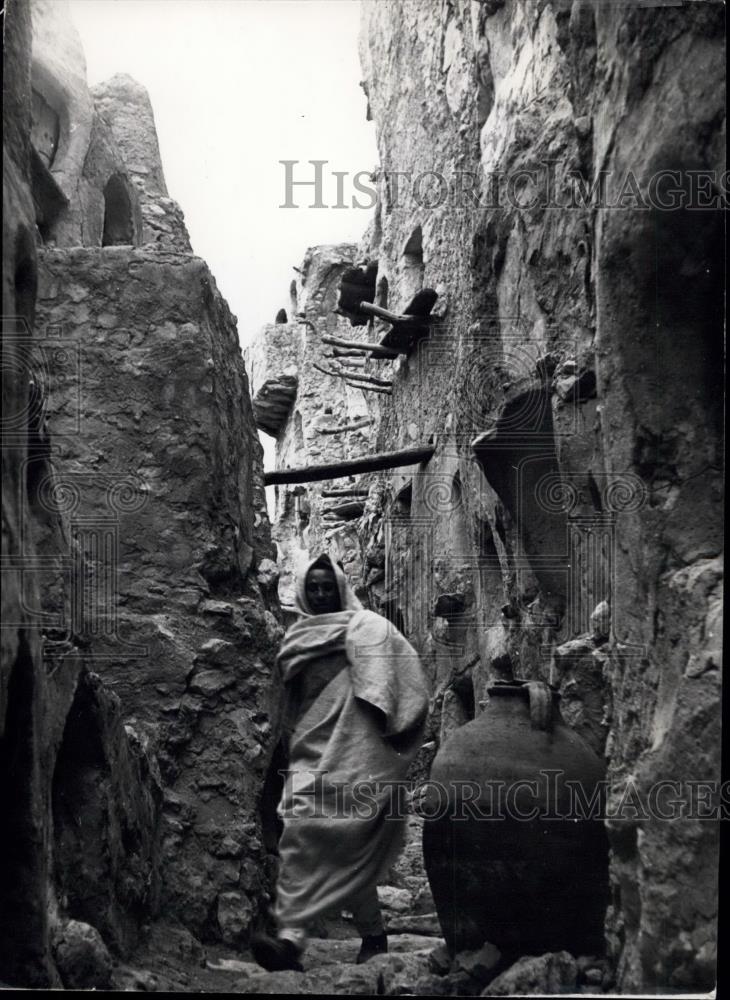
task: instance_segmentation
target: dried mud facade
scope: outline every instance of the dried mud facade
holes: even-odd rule
[[[105,986],[114,956],[130,954],[144,925],[158,914],[182,922],[199,937],[240,945],[246,939],[269,888],[275,843],[260,822],[261,792],[275,742],[279,693],[273,662],[281,628],[258,442],[235,321],[204,262],[192,255],[181,211],[167,195],[148,96],[131,78],[118,76],[89,92],[80,43],[64,3],[18,0],[8,5],[5,45],[5,204],[3,312],[3,549],[2,732],[4,824],[1,979],[15,985]]]

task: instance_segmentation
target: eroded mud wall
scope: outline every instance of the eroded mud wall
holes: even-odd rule
[[[362,551],[381,551],[386,563],[386,590],[372,604],[400,602],[405,627],[430,663],[446,728],[477,712],[487,682],[510,664],[518,675],[550,679],[561,687],[566,714],[608,758],[613,802],[633,783],[645,793],[660,780],[711,781],[719,779],[721,536],[721,444],[722,258],[717,198],[723,122],[723,10],[712,4],[659,8],[583,3],[364,3],[360,55],[380,153],[379,205],[369,255],[388,282],[392,308],[402,308],[419,285],[438,291],[442,323],[396,364],[392,398],[378,429],[378,447],[388,449],[433,436],[438,450],[427,467],[387,478],[380,510],[361,523]],[[665,822],[655,817],[610,825],[613,899],[607,915],[607,942],[623,989],[708,987],[713,983],[718,828],[700,820]],[[699,192],[692,170],[710,177]]]
[[[93,671],[97,665],[89,643],[73,627],[71,609],[76,551],[55,505],[47,501],[60,489],[50,458],[52,438],[47,419],[55,354],[37,321],[37,242],[44,215],[39,198],[37,159],[38,123],[31,85],[31,19],[28,3],[10,3],[5,18],[4,56],[3,419],[3,603],[0,717],[1,796],[3,804],[0,976],[4,983],[21,986],[108,986],[111,963],[106,945],[123,955],[137,942],[141,925],[155,913],[158,899],[158,818],[161,794],[156,765],[136,731],[123,724],[118,702]]]
[[[193,256],[179,207],[167,196],[147,93],[128,77],[118,77],[89,94],[82,51],[66,3],[20,2],[10,4],[5,45],[5,188],[3,376],[3,605],[2,713],[3,795],[10,821],[5,823],[2,980],[19,985],[108,986],[113,956],[127,955],[150,920],[161,915],[184,922],[201,937],[244,943],[269,888],[273,862],[266,854],[258,806],[276,735],[279,691],[272,663],[280,632],[276,578],[263,493],[261,457],[235,322],[204,263]]]
[[[41,253],[39,320],[58,333],[79,364],[58,380],[49,419],[58,447],[53,457],[67,520],[86,556],[89,577],[80,625],[98,651],[100,673],[120,698],[125,714],[148,735],[160,763],[166,789],[163,831],[163,907],[200,934],[237,938],[247,927],[255,908],[249,901],[263,892],[266,875],[256,808],[270,749],[271,715],[277,708],[272,662],[279,633],[275,592],[264,595],[256,573],[270,556],[262,497],[260,459],[235,324],[204,263],[191,255],[117,247],[105,249],[46,250]]]

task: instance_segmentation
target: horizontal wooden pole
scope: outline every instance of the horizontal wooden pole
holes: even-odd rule
[[[367,354],[359,349],[344,348],[338,347],[333,347],[332,356],[341,359],[348,359],[364,363],[367,359]]]
[[[363,313],[383,319],[389,322],[393,325],[401,325],[420,326],[424,325],[423,320],[419,317],[394,313],[393,311],[364,301],[360,303],[360,309]]]
[[[364,510],[364,499],[352,499],[334,505],[323,510],[323,517],[333,517],[343,520],[349,520],[361,516]]]
[[[329,376],[347,379],[370,384],[383,388],[389,388],[392,384],[391,380],[386,380],[369,374],[335,368],[326,368],[313,361],[313,367],[318,371]]]
[[[352,381],[367,383],[383,388],[392,388],[392,380],[386,379],[382,379],[364,372],[346,370],[342,371],[343,376]],[[336,371],[338,369],[332,369]]]
[[[353,431],[364,428],[371,425],[374,422],[370,419],[366,419],[366,420],[337,427],[326,427],[316,428],[317,433],[328,435],[334,435]]]
[[[320,495],[324,498],[346,497],[351,496],[367,497],[368,493],[368,489],[353,487],[351,488],[337,488],[329,490],[322,490]]]
[[[383,452],[335,463],[274,470],[264,473],[265,486],[311,482],[334,479],[427,462],[434,454],[435,446],[430,445],[389,452]]]
[[[334,353],[339,349],[333,349],[333,353],[323,355],[324,359],[337,361],[341,365],[345,367],[361,368],[366,364],[367,358],[364,354],[354,357],[343,352],[339,353]]]
[[[353,388],[359,389],[365,392],[371,392],[392,395],[392,389],[372,385],[362,382],[355,382],[345,378],[345,384]]]
[[[384,359],[397,359],[399,352],[391,349],[383,347],[379,344],[375,343],[352,341],[337,337],[326,335],[321,336],[322,343],[332,346],[346,348],[362,350],[364,352],[370,352]]]

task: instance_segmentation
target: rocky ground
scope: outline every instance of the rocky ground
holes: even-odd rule
[[[478,951],[449,956],[439,926],[421,859],[419,819],[412,817],[405,851],[389,874],[389,883],[378,888],[389,937],[389,952],[362,965],[355,964],[360,942],[347,911],[322,921],[303,958],[304,972],[265,972],[254,961],[250,953],[216,945],[203,945],[182,926],[161,922],[150,927],[144,943],[128,964],[116,964],[110,977],[113,988],[132,991],[237,993],[275,995],[411,995],[462,996],[531,994],[602,993],[614,986],[607,962],[592,956],[575,957],[565,952],[523,958],[510,963],[488,942]]]
[[[506,996],[520,994],[600,994],[610,989],[613,982],[606,963],[593,957],[575,958],[566,952],[525,957],[505,968],[498,951],[488,943],[478,952],[463,952],[451,960],[435,927],[427,928],[430,933],[390,932],[389,953],[357,966],[355,962],[360,943],[352,928],[343,920],[327,924],[327,937],[312,938],[305,956],[303,973],[291,971],[267,973],[254,963],[249,952],[240,953],[214,946],[204,947],[181,927],[159,924],[154,927],[145,946],[136,956],[134,965],[118,965],[111,976],[113,989],[160,992],[200,992],[281,995],[343,995]]]

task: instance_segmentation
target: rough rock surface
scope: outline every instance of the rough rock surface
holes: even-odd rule
[[[93,88],[92,93],[96,110],[109,128],[120,151],[139,201],[142,220],[140,243],[156,243],[161,247],[191,252],[191,247],[181,208],[168,194],[163,171],[153,113],[147,90],[127,74],[117,74]]]
[[[291,291],[293,316],[298,314],[303,318],[267,325],[259,333],[245,353],[250,376],[258,428],[277,438],[276,468],[326,463],[359,456],[373,449],[373,413],[383,396],[360,389],[356,383],[322,373],[314,366],[353,374],[360,372],[362,361],[341,355],[333,360],[333,347],[321,343],[322,334],[353,340],[363,339],[335,312],[341,275],[357,261],[357,248],[350,244],[309,248]],[[342,562],[351,579],[359,579],[362,561],[355,528],[367,495],[323,497],[323,491],[361,489],[356,477],[351,476],[328,482],[317,482],[301,486],[277,486],[273,536],[277,543],[282,605],[293,604],[293,581],[298,567],[308,554],[326,551]]]
[[[99,933],[93,926],[72,919],[56,930],[53,939],[53,953],[64,987],[71,990],[100,989],[108,988],[111,983],[112,959]]]
[[[0,790],[6,812],[0,831],[3,864],[0,868],[0,962],[3,982],[39,986],[58,981],[50,956],[45,895],[49,874],[47,853],[34,849],[48,837],[46,791],[40,765],[45,710],[41,637],[31,610],[38,607],[39,587],[35,575],[18,570],[3,574],[0,679]],[[33,537],[22,538],[30,513],[25,483],[30,397],[28,356],[32,342],[37,273],[34,232],[35,213],[30,183],[31,90],[30,85],[30,12],[28,6],[15,3],[7,9],[4,34],[3,113],[3,258],[2,281],[3,330],[2,343],[3,446],[2,451],[2,546],[3,570],[14,559],[32,561],[37,552]]]
[[[385,593],[370,592],[372,606],[398,606],[404,630],[429,663],[436,690],[433,739],[439,740],[438,712],[445,703],[452,726],[480,709],[487,684],[508,672],[555,681],[563,690],[566,717],[607,755],[612,804],[635,786],[644,798],[663,779],[687,782],[719,779],[721,534],[721,438],[722,262],[720,205],[695,212],[651,188],[661,170],[673,170],[680,196],[699,200],[691,171],[705,171],[711,197],[723,170],[723,12],[715,5],[654,8],[576,3],[387,4],[364,2],[360,55],[380,152],[377,217],[360,251],[388,282],[391,307],[401,309],[419,284],[437,290],[439,323],[392,371],[393,397],[380,414],[375,443],[384,451],[434,436],[437,453],[425,469],[380,477],[359,530],[366,571]],[[708,989],[714,983],[718,824],[693,818],[667,821],[656,814],[610,821],[612,895],[606,938],[620,989]],[[607,631],[591,614],[602,603],[611,618]],[[603,172],[605,195],[589,192]],[[410,172],[395,188],[393,171]]]
[[[41,94],[59,118],[60,129],[57,148],[49,169],[68,200],[74,199],[77,180],[82,172],[93,126],[93,103],[86,81],[86,63],[80,37],[71,19],[67,0],[35,0],[29,5],[32,16],[32,73],[33,89]]]
[[[543,996],[557,995],[576,992],[577,968],[575,959],[566,951],[533,957],[529,956],[523,958],[491,981],[482,995],[489,996],[536,995]]]
[[[234,320],[204,263],[192,256],[178,209],[166,196],[148,97],[132,80],[118,78],[100,91],[104,117],[93,106],[85,81],[83,55],[65,3],[33,5],[33,67],[28,4],[12,3],[8,12],[4,114],[6,118],[3,311],[12,325],[3,336],[3,603],[0,750],[4,802],[0,979],[15,986],[106,986],[111,960],[128,957],[158,910],[180,915],[199,935],[241,946],[264,901],[273,871],[272,832],[260,818],[262,788],[276,734],[279,690],[271,668],[279,635],[276,577],[263,494],[261,457]],[[117,101],[125,105],[117,139],[112,126]],[[43,246],[40,283],[36,242]]]
[[[85,980],[81,955],[68,939],[60,943],[56,931],[71,918],[95,923],[85,935],[97,957],[86,970],[96,986],[107,981],[110,966],[97,946],[99,929],[120,953],[135,945],[140,926],[156,906],[160,784],[143,737],[123,725],[118,701],[90,670],[94,656],[73,626],[71,568],[77,550],[55,506],[45,501],[60,489],[49,459],[52,442],[46,419],[51,392],[53,362],[64,363],[36,321],[37,259],[33,224],[39,219],[32,128],[31,30],[29,4],[11,3],[6,11],[4,50],[3,423],[3,516],[2,661],[0,665],[0,796],[3,806],[0,906],[0,978],[7,984],[38,987]],[[62,6],[38,4],[32,12],[52,18],[38,42],[43,51],[57,25],[55,63],[77,79],[84,66],[63,67],[62,51],[74,33],[54,21]],[[59,947],[57,970],[52,947],[53,934]]]
[[[271,668],[280,630],[255,577],[259,562],[269,557],[260,466],[261,448],[256,438],[235,324],[204,263],[189,255],[143,248],[43,250],[37,314],[45,329],[62,329],[64,347],[78,362],[57,377],[47,413],[55,444],[52,460],[57,477],[55,501],[85,559],[93,595],[79,611],[78,629],[94,646],[99,672],[120,698],[126,718],[149,739],[159,759],[165,788],[162,852],[163,883],[161,906],[200,934],[238,940],[246,934],[266,886],[267,869],[258,810],[260,790],[271,753],[278,691]]]
[[[137,245],[141,243],[191,252],[190,243],[180,206],[169,197],[165,183],[151,105],[146,90],[128,75],[119,74],[89,90],[86,80],[86,67],[80,37],[72,22],[67,0],[33,0],[32,92],[33,96],[33,189],[41,238],[46,245],[66,246]]]
[[[305,549],[326,545],[360,581],[364,600],[393,620],[421,651],[436,688],[430,738],[418,767],[424,774],[439,740],[483,707],[487,684],[510,673],[553,680],[563,691],[565,717],[608,757],[611,805],[648,801],[661,780],[677,781],[689,812],[672,820],[631,810],[610,820],[612,900],[606,919],[607,956],[527,956],[505,971],[471,955],[450,960],[412,920],[433,912],[418,853],[418,823],[382,894],[393,952],[358,968],[351,928],[312,944],[305,974],[258,972],[243,950],[275,869],[275,790],[270,767],[277,736],[277,574],[264,507],[258,442],[234,325],[204,265],[191,256],[180,210],[167,197],[148,98],[124,76],[87,92],[81,49],[63,2],[36,1],[32,65],[29,5],[10,0],[5,38],[4,315],[18,317],[4,343],[3,556],[10,571],[3,598],[0,730],[3,882],[0,894],[0,979],[13,985],[57,986],[77,975],[62,943],[69,919],[84,924],[99,984],[108,972],[95,932],[117,959],[112,983],[122,988],[451,995],[530,990],[708,991],[715,977],[718,829],[704,814],[714,803],[690,789],[718,778],[721,618],[722,212],[640,202],[663,169],[682,196],[707,198],[695,171],[723,171],[723,9],[710,3],[658,8],[574,2],[409,4],[363,3],[362,64],[380,151],[377,215],[361,247],[320,248],[308,254],[289,306],[315,324],[281,323],[266,329],[252,353],[255,392],[271,378],[297,377],[297,396],[278,435],[280,465],[434,441],[430,465],[349,484],[369,494],[338,500],[326,525],[323,489],[279,489],[280,552],[290,572]],[[338,363],[392,382],[392,395],[351,390],[313,370],[323,332],[377,340],[384,326],[353,329],[333,312],[341,270],[360,258],[377,264],[379,301],[400,310],[422,286],[439,294],[430,333],[394,362]],[[163,906],[196,931],[154,923],[161,867]],[[40,321],[35,327],[36,239],[44,245]],[[585,194],[605,175],[605,200]],[[74,821],[80,800],[90,817],[81,830]]]

